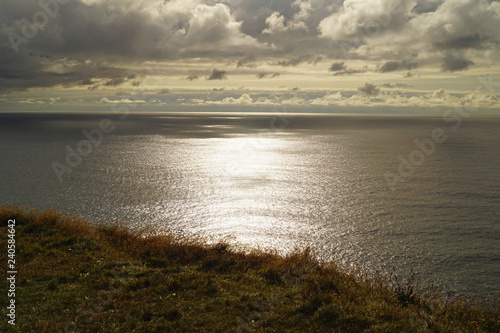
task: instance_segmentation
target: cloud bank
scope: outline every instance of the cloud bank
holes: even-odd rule
[[[372,77],[361,82],[355,96],[377,103],[377,98],[400,103],[386,96],[382,85],[364,82],[397,75],[415,81],[431,72],[435,75],[463,75],[475,70],[497,71],[500,54],[500,1],[485,0],[276,0],[271,2],[262,0],[80,0],[5,0],[0,2],[0,95],[4,96],[38,88],[79,89],[93,94],[111,89],[126,89],[146,86],[151,76],[160,81],[175,76],[179,84],[200,86],[220,80],[258,80],[260,84],[279,85],[302,88],[302,78],[316,79],[348,80],[365,76]],[[273,103],[310,104],[344,100],[346,96],[336,94],[310,99],[296,95]],[[255,104],[264,101],[251,95],[227,96],[226,103]],[[154,70],[156,65],[166,69]]]

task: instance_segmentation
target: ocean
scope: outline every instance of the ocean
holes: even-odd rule
[[[281,113],[247,115],[229,113],[225,114],[160,114],[120,116],[116,114],[0,114],[1,173],[0,178],[0,204],[14,204],[41,209],[54,208],[60,211],[83,216],[96,223],[123,222],[132,229],[145,228],[158,233],[169,231],[178,234],[204,237],[209,242],[227,238],[235,247],[271,249],[284,253],[310,246],[321,260],[335,260],[346,266],[373,273],[389,274],[394,271],[402,278],[414,272],[420,286],[438,286],[443,292],[457,293],[478,300],[500,297],[500,117],[443,118],[439,116],[302,115]]]

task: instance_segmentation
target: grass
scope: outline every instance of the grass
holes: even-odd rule
[[[2,323],[12,331],[27,332],[323,332],[499,332],[500,314],[498,303],[484,306],[463,300],[445,300],[436,290],[431,297],[423,297],[410,283],[391,286],[384,278],[376,276],[361,278],[333,263],[319,263],[308,249],[285,256],[257,251],[244,253],[233,250],[226,244],[207,245],[199,240],[177,238],[171,235],[151,236],[144,232],[133,233],[118,225],[107,227],[93,225],[81,219],[54,211],[30,211],[17,207],[5,206],[0,209],[1,233],[7,234],[7,219],[16,219],[17,317],[16,326],[7,325],[7,293],[2,291],[0,296]],[[0,253],[2,265],[7,264],[7,239],[1,239],[2,249]]]

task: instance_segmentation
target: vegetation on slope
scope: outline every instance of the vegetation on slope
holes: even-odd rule
[[[95,226],[81,219],[53,211],[28,211],[18,207],[5,206],[0,209],[1,233],[7,235],[7,220],[16,220],[16,257],[17,281],[16,290],[17,318],[15,327],[7,324],[7,292],[1,292],[2,326],[20,332],[294,332],[499,332],[500,322],[499,306],[484,307],[461,300],[446,301],[436,292],[433,297],[425,298],[416,292],[411,284],[390,287],[385,279],[378,277],[361,279],[333,263],[321,265],[307,249],[287,256],[261,252],[244,253],[233,250],[226,244],[207,245],[199,240],[182,239],[171,235],[149,235],[145,232],[133,233],[120,226]],[[7,265],[7,239],[4,235],[0,241],[2,267]]]

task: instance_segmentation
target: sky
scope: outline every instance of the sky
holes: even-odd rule
[[[0,0],[0,112],[49,112],[110,111],[124,106],[138,112],[240,111],[249,112],[269,112],[286,109],[294,112],[365,113],[393,112],[407,114],[440,112],[444,109],[461,108],[480,113],[500,114],[500,1],[494,0],[166,0]]]

